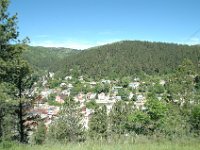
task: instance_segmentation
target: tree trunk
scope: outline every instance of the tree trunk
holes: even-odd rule
[[[19,107],[18,115],[19,121],[19,130],[20,138],[20,142],[25,142],[24,136],[24,132],[23,117],[23,111],[22,96],[22,80],[20,75],[19,78],[18,86],[19,94],[19,100],[20,98]]]
[[[3,118],[1,115],[1,109],[0,112],[0,140],[3,135],[3,130],[2,126]]]
[[[18,116],[19,118],[19,124],[20,128],[19,130],[20,136],[20,142],[24,142],[24,132],[23,119],[23,108],[21,100],[21,99],[20,97],[19,110]]]
[[[3,136],[3,125],[5,114],[3,108],[1,108],[0,111],[0,140]]]

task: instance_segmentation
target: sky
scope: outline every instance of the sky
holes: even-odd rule
[[[8,10],[11,14],[18,13],[18,25],[21,39],[25,37],[29,37],[33,46],[60,47],[65,47],[79,49],[84,49],[95,46],[123,40],[135,40],[164,42],[186,44],[200,44],[200,8],[199,10],[200,0],[10,0],[11,2]]]

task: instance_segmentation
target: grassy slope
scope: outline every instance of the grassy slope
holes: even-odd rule
[[[166,141],[166,140],[157,142],[148,140],[146,140],[134,143],[135,144],[125,143],[115,143],[95,142],[91,142],[75,144],[66,144],[52,143],[39,146],[37,145],[32,146],[30,145],[16,145],[9,149],[14,150],[60,150],[105,150],[134,150],[132,149],[141,150],[199,150],[200,148],[200,142],[199,144],[198,140],[193,140],[187,139],[189,140],[170,141]]]

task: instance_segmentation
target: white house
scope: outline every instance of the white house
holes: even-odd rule
[[[134,78],[134,81],[138,81],[136,82],[140,81],[140,78]]]
[[[122,89],[124,87],[120,86],[114,86],[113,85],[112,90]]]
[[[139,87],[140,83],[138,82],[131,82],[130,84],[129,82],[129,87],[131,87],[133,89],[137,89]]]
[[[65,90],[61,91],[61,94],[65,95],[70,96],[70,89]]]
[[[109,96],[106,96],[106,94],[102,92],[103,93],[98,94],[98,100],[109,100]]]
[[[69,89],[73,88],[73,86],[70,82],[67,86]]]
[[[115,96],[116,100],[120,101],[121,100],[122,100],[121,96],[116,96],[116,98]]]
[[[85,101],[85,95],[83,93],[79,93],[78,95],[74,97],[74,99],[76,102],[80,102],[80,106],[82,102],[83,104]]]
[[[83,125],[85,129],[89,129],[89,120],[91,116],[94,112],[94,110],[86,108],[84,112],[83,111],[84,116],[83,121]]]
[[[163,86],[164,86],[166,82],[164,81],[166,80],[160,80],[160,83],[159,84]]]
[[[90,85],[95,86],[97,83],[93,81],[89,83]]]
[[[68,85],[66,83],[62,83],[61,82],[60,87],[66,87]]]
[[[116,101],[115,99],[109,100],[110,99],[98,100],[97,98],[96,103],[98,104],[102,104],[106,106],[107,110],[107,114],[109,114],[110,110],[111,112],[112,107]]]
[[[109,80],[102,79],[101,82],[101,83],[105,83],[110,84],[112,82]]]
[[[133,98],[134,95],[131,91],[128,98],[129,98],[129,100]]]
[[[49,72],[48,74],[50,78],[53,78],[54,77],[54,73],[53,72]]]
[[[87,92],[86,99],[90,100],[95,99],[97,94],[95,93],[93,93],[89,92],[88,94]]]
[[[71,80],[72,78],[72,76],[67,76],[63,79],[67,80]]]
[[[61,96],[57,95],[55,101],[61,104],[63,104],[65,102],[63,98]]]
[[[137,101],[144,101],[145,99],[146,98],[142,95],[137,95]]]
[[[83,76],[80,76],[79,79],[79,81],[84,81]]]
[[[42,97],[42,98],[46,98],[47,99],[49,95],[54,91],[50,89],[46,89],[44,90],[40,93]]]
[[[43,80],[42,82],[42,86],[44,86],[49,82],[47,80]]]
[[[144,96],[142,95],[137,95],[137,101],[134,103],[137,109],[145,110],[147,108],[143,105],[145,105],[146,101]]]

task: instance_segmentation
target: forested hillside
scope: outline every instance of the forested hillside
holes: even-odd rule
[[[84,75],[86,74],[91,77],[119,77],[131,75],[136,74],[143,72],[150,74],[158,73],[160,74],[167,73],[172,71],[186,58],[190,59],[196,66],[199,62],[200,56],[200,46],[193,46],[183,45],[164,43],[157,43],[137,41],[122,41],[111,44],[109,44],[102,46],[96,47],[85,50],[75,55],[73,55],[62,60],[62,63],[59,64],[63,66],[63,73],[67,70],[68,73],[70,73],[70,69],[79,70],[79,73]]]
[[[79,51],[74,49],[64,48],[47,47],[43,47],[37,46],[38,47],[29,46],[27,51],[25,51],[23,55],[24,57],[32,66],[33,67],[37,69],[44,70],[50,70],[54,67],[51,66],[57,65],[58,62],[65,57],[71,55],[78,53]]]

